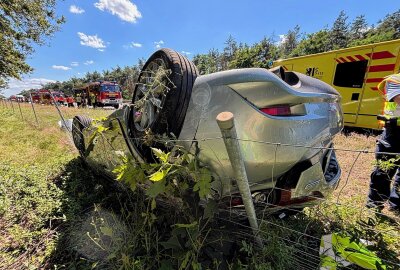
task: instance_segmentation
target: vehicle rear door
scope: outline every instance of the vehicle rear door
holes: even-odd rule
[[[367,49],[362,49],[338,53],[336,54],[335,61],[335,66],[332,85],[339,91],[342,97],[342,104],[344,116],[344,123],[356,123],[357,119],[357,116],[365,85],[365,80],[367,73],[368,67],[370,63],[368,55],[372,53],[372,48],[365,48]]]
[[[387,76],[398,72],[398,67],[396,71],[396,61],[399,54],[400,42],[397,44],[385,44],[379,45],[374,47],[372,54],[368,55],[370,62],[365,82],[366,83],[364,92],[360,106],[359,115],[372,116],[376,120],[375,116],[382,113],[384,102],[382,95],[378,90],[377,85]]]

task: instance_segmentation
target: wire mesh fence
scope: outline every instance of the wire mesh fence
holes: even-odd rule
[[[313,202],[311,208],[306,203],[306,209],[302,206],[298,208],[275,201],[268,200],[268,195],[276,192],[280,194],[292,193],[293,189],[280,186],[274,186],[269,190],[265,201],[259,200],[254,202],[257,212],[257,220],[259,224],[258,234],[261,238],[265,248],[269,259],[274,258],[269,252],[280,251],[285,248],[292,253],[285,257],[291,265],[297,266],[292,269],[320,269],[321,265],[320,243],[322,235],[337,232],[347,233],[355,239],[371,242],[387,269],[399,269],[399,254],[393,254],[393,250],[400,250],[400,217],[385,211],[381,212],[376,209],[369,209],[365,207],[366,197],[369,185],[369,175],[374,165],[374,158],[376,153],[374,149],[375,136],[355,135],[353,136],[338,135],[334,140],[335,144],[329,147],[252,140],[237,138],[241,145],[270,145],[274,151],[270,153],[273,161],[267,169],[272,171],[272,182],[277,181],[278,176],[274,175],[277,157],[280,149],[300,148],[327,151],[334,150],[342,169],[342,174],[339,186],[330,196],[325,197],[318,194],[307,194],[301,198],[306,202]],[[98,118],[109,115],[111,111],[96,109],[59,107],[59,114],[53,106],[11,102],[3,100],[0,103],[0,109],[11,114],[33,128],[42,129],[57,126],[61,115],[66,119],[71,119],[78,114],[94,118]],[[253,242],[253,236],[244,211],[242,205],[228,205],[220,208],[216,219],[223,224],[228,224],[235,229],[228,231],[232,236],[234,242],[240,241]],[[168,145],[189,142],[201,142],[222,140],[222,136],[217,136],[187,140],[154,138],[160,143]],[[238,194],[229,194],[229,203],[236,199]],[[216,227],[212,230],[227,233],[226,229]],[[340,266],[344,269],[357,269],[352,266]],[[113,144],[106,139],[107,147],[112,148]],[[400,153],[381,153],[396,156]],[[144,140],[138,137],[133,140]],[[276,246],[272,250],[271,243]],[[361,250],[353,250],[354,254]],[[333,245],[332,241],[326,243]],[[221,179],[228,181],[233,179]],[[382,254],[386,250],[388,254]],[[121,138],[125,137],[120,133]]]

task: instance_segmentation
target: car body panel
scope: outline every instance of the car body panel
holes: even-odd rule
[[[297,84],[289,85],[270,71],[263,69],[241,69],[222,72],[198,77],[195,82],[183,126],[176,143],[198,156],[201,162],[212,170],[214,174],[213,190],[222,198],[238,192],[228,155],[215,118],[220,112],[231,111],[235,118],[235,126],[248,176],[251,191],[275,189],[278,180],[299,163],[305,161],[310,162],[311,167],[301,172],[297,185],[293,190],[294,197],[306,196],[317,191],[326,196],[338,185],[340,169],[335,172],[334,181],[327,181],[324,162],[330,154],[327,148],[331,146],[333,136],[343,128],[343,118],[340,105],[340,97],[334,89],[317,80],[300,75]],[[115,167],[121,164],[121,156],[131,154],[137,162],[145,162],[134,142],[143,138],[132,138],[130,131],[130,116],[134,105],[125,105],[110,115],[102,124],[106,130],[96,133],[95,125],[84,130],[86,158],[91,165],[111,177],[116,177],[112,172]],[[304,112],[304,115],[282,116],[271,116],[260,111],[261,108],[278,104],[288,104],[296,110]]]
[[[274,179],[280,176],[300,161],[316,155],[321,149],[298,147],[292,145],[306,145],[312,147],[325,147],[342,127],[340,106],[331,104],[337,104],[339,97],[323,93],[299,93],[283,82],[278,77],[264,69],[245,69],[217,73],[200,77],[195,82],[186,118],[179,138],[186,148],[199,147],[199,159],[213,168],[220,177],[220,191],[223,196],[237,192],[237,188],[232,185],[233,172],[225,146],[222,140],[220,131],[215,119],[218,114],[224,111],[229,111],[234,114],[236,129],[245,163],[246,169],[250,183],[265,183],[258,188],[272,188],[275,184]],[[298,104],[306,101],[315,103],[306,103],[307,115],[303,116],[283,117],[266,116],[240,94],[244,95],[249,91],[242,87],[233,91],[231,86],[239,83],[243,85],[249,83],[249,87],[256,86],[254,91],[263,92],[264,102],[261,98],[262,94],[257,94],[258,104],[269,105],[275,100],[275,104],[288,103]],[[193,145],[192,141],[197,139],[198,143]],[[280,86],[271,87],[276,84]]]

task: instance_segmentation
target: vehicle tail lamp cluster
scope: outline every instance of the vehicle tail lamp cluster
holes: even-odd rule
[[[281,105],[277,105],[269,106],[264,108],[260,108],[259,110],[264,113],[270,116],[286,117],[291,116],[302,116],[306,115],[307,111],[305,104],[298,104],[294,105],[284,104],[279,104]]]
[[[290,106],[288,105],[277,105],[279,106],[275,106],[266,108],[262,108],[261,111],[269,115],[274,116],[290,116],[292,115]]]

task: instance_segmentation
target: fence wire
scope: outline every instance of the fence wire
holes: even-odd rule
[[[373,209],[367,209],[354,202],[350,202],[340,203],[343,192],[353,179],[351,177],[357,164],[362,160],[363,155],[370,154],[379,154],[399,156],[400,153],[384,152],[378,152],[368,149],[367,145],[361,148],[357,149],[338,147],[333,147],[315,146],[303,144],[295,144],[263,141],[237,138],[242,143],[251,143],[269,145],[274,146],[274,161],[271,168],[273,182],[277,181],[275,174],[275,168],[277,161],[277,157],[278,149],[287,147],[313,149],[318,150],[332,150],[338,152],[347,152],[355,155],[345,178],[340,187],[335,199],[331,197],[326,198],[310,195],[304,197],[311,199],[337,207],[345,207],[358,211],[359,219],[363,219],[363,214],[374,214],[380,217],[384,217],[394,221],[400,229],[400,218],[391,216]],[[273,219],[268,217],[273,213],[268,211],[272,207],[280,211],[285,210],[297,213],[304,213],[303,211],[289,206],[283,206],[275,203],[267,202],[261,202],[261,206],[267,211],[262,211],[262,217],[257,219],[260,223],[261,227],[265,224],[290,232],[298,236],[298,241],[277,235],[275,236],[282,241],[281,245],[287,245],[297,252],[292,257],[293,263],[298,265],[300,269],[318,269],[320,265],[319,245],[317,249],[299,242],[303,236],[308,239],[312,239],[315,243],[319,243],[321,238],[307,233],[308,225],[304,231],[299,231],[278,223],[279,219]],[[81,108],[77,110],[70,110],[70,108],[57,108],[59,116],[52,119],[45,117],[41,117],[43,108],[51,108],[50,105],[37,106],[33,104],[23,103],[17,103],[19,110],[19,114],[15,103],[4,100],[0,100],[0,107],[19,118],[23,121],[31,125],[35,128],[41,128],[56,125],[60,118],[70,119],[74,117],[77,112],[88,116],[93,115],[94,109]],[[247,240],[252,239],[251,228],[244,223],[236,221],[234,218],[226,218],[218,216],[219,220],[232,223],[244,229],[240,231],[230,232],[237,235],[240,239]],[[173,144],[211,141],[216,140],[223,140],[222,136],[216,136],[214,137],[197,138],[192,140],[164,138],[160,139],[155,138],[154,142],[169,144]],[[368,230],[377,234],[383,233],[394,238],[400,239],[399,231],[377,229],[370,227]],[[236,217],[247,218],[243,211],[238,211],[234,208],[229,209],[219,209],[223,213],[228,213],[232,217]],[[395,268],[400,267],[398,262],[394,262],[389,260],[381,259],[384,263]],[[291,189],[286,189],[274,186],[270,191],[268,197],[276,190],[280,191],[291,192]],[[258,233],[262,235],[268,235],[268,232],[259,228]],[[129,138],[139,143],[143,142],[144,138]],[[321,206],[315,206],[316,214],[322,214],[318,209]],[[109,146],[113,147],[111,143],[105,138]],[[217,160],[218,160],[218,154],[214,153]],[[263,242],[269,240],[262,238]],[[72,142],[72,134],[69,134]],[[231,194],[232,198],[237,194]],[[353,268],[343,267],[345,269],[351,269]],[[80,128],[76,129],[80,132]],[[253,187],[258,184],[250,186]]]

